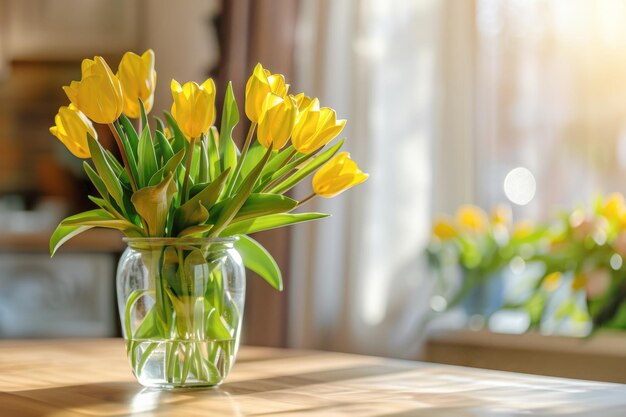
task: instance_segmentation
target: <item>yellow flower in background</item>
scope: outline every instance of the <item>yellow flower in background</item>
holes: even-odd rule
[[[370,176],[362,172],[354,161],[350,159],[350,155],[347,151],[338,154],[315,173],[312,182],[313,191],[319,196],[327,198],[331,198],[348,189],[365,181]]]
[[[208,131],[215,121],[215,104],[216,88],[213,80],[209,78],[201,85],[191,81],[186,83],[182,86],[175,80],[171,80],[171,90],[173,98],[171,113],[188,140],[199,137]]]
[[[55,117],[55,126],[50,127],[50,132],[60,140],[68,149],[73,154],[79,158],[90,158],[90,154],[87,142],[87,133],[97,140],[97,134],[90,120],[73,105],[71,103],[68,107],[62,106]]]
[[[119,79],[111,70],[103,58],[97,55],[94,60],[84,59],[81,66],[82,74],[81,81],[72,81],[69,86],[64,86],[63,89],[70,100],[77,108],[89,118],[95,122],[105,124],[113,123],[119,117],[123,110],[124,106],[124,101],[122,89]]]
[[[290,97],[281,97],[270,92],[265,99],[262,108],[261,117],[258,123],[259,124],[257,136],[260,144],[266,148],[272,147],[275,150],[281,149],[288,141],[294,127],[297,111],[295,104]]]
[[[605,198],[603,205],[601,209],[601,214],[609,220],[613,220],[618,221],[623,217],[626,212],[626,203],[622,194],[618,193],[612,193]]]
[[[432,234],[441,240],[448,240],[457,237],[457,231],[452,223],[449,219],[444,217],[440,217],[434,222],[432,229]]]
[[[500,225],[508,227],[510,225],[512,218],[512,210],[510,206],[506,204],[499,204],[492,210],[491,215],[491,220],[492,224],[496,225]]]
[[[289,85],[285,83],[285,79],[283,75],[279,74],[272,74],[259,63],[255,67],[252,75],[247,82],[245,93],[245,112],[248,118],[253,122],[258,122],[262,115],[262,109],[266,96],[271,93],[275,94],[282,98],[287,95]]]
[[[308,154],[324,146],[338,135],[346,124],[346,120],[337,120],[335,110],[328,108],[319,109],[319,103],[318,99],[314,99],[304,108],[298,112],[295,125],[293,132],[292,143],[296,150],[301,153]]]
[[[459,227],[473,233],[479,233],[487,231],[488,223],[487,216],[483,210],[476,206],[467,204],[462,206],[457,210],[456,217],[456,221]]]
[[[139,99],[141,99],[144,105],[147,114],[153,108],[154,92],[156,85],[155,56],[153,50],[149,49],[140,56],[132,52],[126,52],[123,56],[118,67],[118,71],[117,76],[121,84],[124,96],[124,114],[130,118],[139,118],[140,114]]]
[[[312,99],[304,94],[305,93],[300,93],[296,95],[290,95],[294,100],[299,110],[299,111],[304,109],[310,105],[312,101]]]
[[[562,280],[562,273],[560,272],[552,272],[545,277],[542,284],[545,290],[551,292],[557,289],[560,284]]]
[[[525,238],[531,234],[534,230],[534,224],[528,220],[524,220],[526,221],[521,221],[516,224],[513,229],[512,238],[517,239]]]

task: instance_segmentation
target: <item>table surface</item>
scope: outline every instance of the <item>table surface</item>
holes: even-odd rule
[[[123,341],[118,339],[85,340],[17,341],[0,341],[0,417],[47,416],[201,416],[389,416],[455,416],[594,416],[609,417],[626,415],[626,385],[544,377],[336,353],[243,347],[231,374],[222,386],[213,389],[161,391],[143,388],[135,382],[126,359]]]

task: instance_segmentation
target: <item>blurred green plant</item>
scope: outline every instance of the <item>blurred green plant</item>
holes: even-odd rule
[[[623,264],[626,253],[626,203],[622,194],[614,193],[604,197],[598,195],[589,208],[578,207],[569,212],[562,212],[546,224],[534,224],[526,220],[512,224],[510,206],[502,205],[495,208],[490,217],[479,207],[468,205],[461,206],[453,219],[441,215],[433,224],[432,237],[427,249],[429,262],[438,280],[431,307],[436,311],[450,310],[466,300],[471,292],[508,272],[535,265],[539,275],[528,274],[522,278],[528,281],[522,286],[531,289],[513,301],[502,298],[497,310],[507,309],[526,312],[529,319],[528,329],[540,328],[545,320],[591,322],[593,331],[602,328],[626,329],[626,271]],[[455,273],[461,277],[460,282],[452,277]]]

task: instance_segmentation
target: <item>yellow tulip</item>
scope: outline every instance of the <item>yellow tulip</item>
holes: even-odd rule
[[[312,182],[313,191],[319,196],[327,198],[331,198],[348,189],[365,181],[370,176],[362,172],[354,161],[350,159],[350,154],[347,152],[342,152],[337,155],[315,173]]]
[[[299,110],[299,111],[304,109],[310,105],[312,101],[312,99],[304,94],[305,93],[300,93],[296,95],[290,95],[294,100]]]
[[[50,132],[60,140],[68,149],[73,154],[79,158],[90,158],[90,154],[87,142],[87,133],[97,140],[97,134],[90,120],[73,105],[71,103],[68,107],[62,106],[55,117],[55,126],[50,127]]]
[[[313,152],[327,144],[339,134],[345,125],[346,120],[337,120],[335,110],[328,108],[319,109],[319,101],[314,98],[307,107],[298,112],[292,138],[292,143],[298,152],[307,154]]]
[[[432,231],[433,235],[441,240],[448,240],[453,238],[457,236],[457,232],[452,223],[449,219],[442,217],[436,220],[433,226]]]
[[[83,113],[92,120],[98,123],[107,124],[112,123],[119,117],[123,110],[124,106],[124,101],[121,83],[102,57],[96,56],[94,60],[84,59],[81,66],[82,74],[81,81],[72,81],[70,85],[63,88],[70,101]]]
[[[141,99],[144,105],[146,113],[150,112],[153,106],[155,85],[156,86],[155,56],[153,50],[149,49],[140,56],[132,52],[126,52],[119,64],[117,76],[120,81],[124,95],[124,107],[123,111],[125,115],[131,118],[139,118],[140,114],[139,99]]]
[[[478,233],[486,231],[488,223],[486,215],[483,210],[476,206],[470,205],[463,205],[458,210],[456,214],[456,220],[458,225],[469,232]]]
[[[291,135],[295,122],[297,109],[294,102],[290,97],[281,97],[275,94],[269,93],[263,103],[257,136],[260,144],[266,148],[271,147],[276,150],[281,149],[286,143]]]
[[[171,86],[173,101],[171,112],[176,121],[188,140],[199,137],[208,131],[215,121],[215,103],[216,89],[213,79],[207,79],[202,85],[192,82],[187,82],[182,86],[176,81],[172,79]]]
[[[285,79],[283,75],[279,74],[272,74],[259,63],[255,67],[253,73],[247,82],[245,93],[245,112],[248,118],[253,122],[258,122],[262,115],[262,109],[265,99],[268,94],[273,93],[281,97],[287,96],[289,85],[285,83]]]

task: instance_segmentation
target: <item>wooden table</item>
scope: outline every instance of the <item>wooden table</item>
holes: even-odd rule
[[[609,417],[626,415],[626,385],[602,383],[525,375],[345,354],[246,347],[242,348],[236,365],[228,380],[219,388],[199,390],[158,391],[143,388],[136,383],[127,364],[122,340],[118,339],[51,341],[0,341],[0,417],[46,416],[185,416],[345,416],[455,416],[594,416]]]

